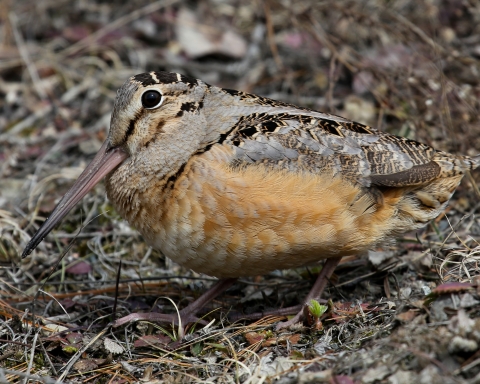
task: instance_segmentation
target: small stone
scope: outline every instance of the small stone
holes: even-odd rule
[[[425,285],[421,287],[422,290],[425,296],[429,295],[431,292],[431,288],[429,286]]]
[[[390,373],[390,368],[386,365],[381,365],[381,366],[374,368],[368,369],[366,373],[362,378],[361,383],[367,384],[370,383],[379,382],[389,375]]]
[[[86,155],[91,155],[97,153],[100,148],[102,144],[98,140],[94,139],[90,139],[92,140],[87,140],[80,143],[79,146],[80,150]]]
[[[479,347],[477,342],[473,340],[464,338],[460,336],[454,336],[450,342],[448,349],[450,353],[469,352],[473,352],[477,351]]]
[[[299,384],[321,383],[330,383],[332,379],[332,373],[333,373],[331,369],[327,370],[318,372],[305,372],[300,375],[297,382]]]
[[[479,306],[480,301],[475,299],[473,295],[467,292],[463,295],[462,296],[460,302],[460,307],[463,308],[469,308],[476,307],[478,304]]]
[[[465,312],[466,311],[462,309],[458,311],[457,315],[452,318],[448,327],[449,330],[455,334],[466,337],[473,329],[475,325],[475,320],[470,319],[469,315]]]
[[[372,264],[373,266],[378,267],[383,263],[389,260],[395,256],[394,252],[390,251],[368,251],[368,259]]]
[[[400,289],[400,298],[403,299],[408,299],[410,296],[412,292],[412,288],[410,287],[404,287]]]
[[[421,371],[419,376],[420,380],[416,381],[420,384],[442,383],[446,383],[447,381],[442,380],[442,376],[439,373],[439,372],[438,368],[432,365],[429,365],[426,367]]]
[[[390,384],[407,384],[414,383],[415,381],[413,377],[414,373],[410,371],[398,370],[395,374],[391,375],[386,381]]]

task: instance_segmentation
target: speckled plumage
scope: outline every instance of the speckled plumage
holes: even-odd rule
[[[421,227],[443,210],[465,171],[478,165],[478,160],[439,152],[424,144],[388,134],[337,116],[310,110],[241,92],[221,89],[181,75],[158,72],[133,76],[118,92],[111,124],[109,139],[113,146],[125,146],[131,157],[107,177],[107,194],[121,214],[142,233],[148,243],[175,261],[196,271],[219,277],[235,277],[265,273],[271,270],[302,266],[326,258],[364,251],[395,235]],[[139,96],[148,89],[159,90],[163,96],[162,106],[154,110],[142,109]]]

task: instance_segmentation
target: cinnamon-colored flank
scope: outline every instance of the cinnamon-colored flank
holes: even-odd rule
[[[163,72],[151,72],[133,76],[118,90],[107,140],[100,151],[25,249],[24,256],[28,255],[48,233],[89,190],[106,174],[107,195],[120,214],[142,234],[147,243],[184,267],[222,279],[197,301],[181,311],[183,323],[191,321],[196,311],[233,283],[235,278],[261,274],[274,270],[310,265],[323,259],[327,262],[308,298],[318,297],[342,256],[365,251],[402,233],[422,227],[442,212],[465,172],[480,165],[480,157],[458,156],[436,150],[425,144],[388,134],[338,116],[303,108],[251,94],[219,88],[179,74]],[[158,314],[133,314],[119,322],[138,319],[169,320],[169,316]],[[287,325],[299,320],[300,314],[292,320]]]

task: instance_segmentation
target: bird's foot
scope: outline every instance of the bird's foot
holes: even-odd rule
[[[169,323],[178,326],[177,339],[182,340],[187,329],[188,325],[193,323],[197,324],[206,325],[206,321],[197,317],[189,307],[187,307],[175,314],[165,314],[152,312],[140,313],[133,313],[116,320],[110,325],[114,328],[140,321],[145,321],[157,323]]]
[[[301,321],[303,321],[303,309],[299,311],[294,317],[287,321],[278,323],[275,329],[278,331],[289,327],[295,325]]]
[[[304,305],[297,305],[295,306],[282,308],[268,311],[256,312],[248,314],[241,314],[235,313],[228,316],[229,321],[233,322],[237,321],[248,320],[258,320],[267,317],[284,317],[296,314]]]
[[[309,308],[311,300],[319,301],[319,297],[320,297],[336,267],[339,263],[341,261],[341,257],[337,257],[333,258],[327,259],[314,285],[305,299],[305,303],[295,316],[291,319],[285,322],[282,322],[277,325],[276,330],[284,329],[298,323],[302,320],[306,318],[310,317],[310,310]]]
[[[310,303],[302,305],[300,310],[295,312],[296,314],[294,317],[287,321],[278,323],[276,327],[277,331],[296,325],[298,323],[302,322],[303,325],[307,327],[312,328],[319,330],[323,329],[323,326],[321,320],[328,315],[327,311],[329,308],[328,302],[325,300],[311,300]],[[322,302],[327,305],[320,305],[320,302]],[[291,309],[298,308],[298,306],[294,307],[290,307]]]
[[[187,325],[193,323],[207,325],[206,321],[199,318],[196,315],[205,305],[211,301],[221,293],[230,287],[237,280],[233,278],[226,279],[220,279],[208,290],[204,293],[196,300],[183,309],[178,312],[178,314],[166,314],[150,312],[144,313],[134,313],[121,318],[115,321],[110,325],[113,327],[117,327],[139,321],[146,321],[164,323],[168,323],[178,325],[178,330],[177,339],[182,340],[184,336]]]

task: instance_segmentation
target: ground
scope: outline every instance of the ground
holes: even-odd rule
[[[329,300],[325,315],[313,324],[279,332],[274,329],[281,317],[265,317],[259,320],[233,321],[238,316],[298,304],[313,282],[319,268],[275,272],[267,276],[241,280],[205,310],[210,326],[194,329],[181,343],[176,341],[175,330],[143,322],[117,328],[107,326],[112,319],[136,311],[175,311],[173,303],[182,307],[203,292],[213,279],[182,269],[146,246],[141,237],[112,210],[100,183],[28,258],[19,257],[25,244],[104,141],[116,91],[129,76],[149,70],[166,70],[186,74],[223,87],[237,89],[344,116],[389,132],[415,139],[453,153],[472,155],[480,153],[479,99],[480,95],[480,4],[475,1],[450,0],[356,1],[277,0],[129,1],[49,1],[5,0],[0,3],[0,357],[0,382],[131,383],[135,382],[304,383],[480,383],[480,214],[479,171],[465,177],[444,215],[417,233],[409,233],[390,246],[347,258],[339,266],[324,297]]]

